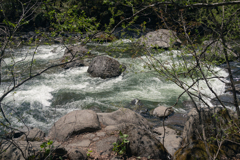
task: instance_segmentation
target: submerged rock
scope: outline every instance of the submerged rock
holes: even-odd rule
[[[64,54],[64,55],[61,59],[61,61],[62,63],[71,61],[73,62],[68,63],[63,66],[64,69],[68,69],[74,67],[87,66],[89,65],[91,60],[93,56],[90,52],[85,46],[79,45],[73,45],[75,46],[70,46],[66,47]]]
[[[115,77],[119,76],[126,68],[124,65],[122,65],[116,60],[112,58],[105,56],[98,56],[94,58],[90,64],[90,65],[87,71],[91,76],[96,77],[101,77],[103,79]]]
[[[170,30],[164,29],[160,29],[155,31],[147,33],[146,35],[140,38],[140,43],[141,45],[145,45],[146,47],[155,48],[168,48],[174,46],[180,46],[182,42],[177,38],[177,36],[176,32]]]

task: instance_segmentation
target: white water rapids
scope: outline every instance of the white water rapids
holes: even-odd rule
[[[127,70],[119,77],[107,79],[93,78],[87,73],[88,67],[82,67],[65,70],[58,68],[51,71],[31,80],[23,85],[14,92],[10,93],[4,100],[3,102],[14,109],[14,111],[5,106],[4,108],[7,115],[15,114],[16,113],[30,126],[38,127],[44,130],[49,129],[58,118],[73,110],[82,109],[96,109],[105,112],[112,111],[124,106],[132,100],[136,98],[142,101],[148,109],[153,109],[159,105],[170,106],[174,104],[177,98],[182,92],[183,90],[173,83],[164,81],[161,77],[156,77],[153,72],[147,69],[142,69],[145,63],[139,58],[133,58],[125,56],[121,58],[116,59],[127,66]],[[38,47],[35,57],[37,63],[40,69],[45,67],[46,63],[62,57],[64,53],[64,49],[59,45],[43,45]],[[31,56],[34,51],[34,48],[30,49],[26,46],[22,48],[15,50],[16,56],[15,61],[20,61],[27,52],[30,55],[25,58],[24,63],[31,61]],[[210,83],[219,96],[224,92],[225,85],[220,81],[215,79]],[[184,112],[181,102],[188,99],[187,95],[184,95],[181,99],[180,104],[174,109],[178,112]],[[212,97],[214,97],[205,84],[201,81],[201,88],[204,92]],[[17,125],[21,126],[22,125],[15,116],[10,116],[11,120]],[[217,67],[214,70],[220,70],[219,74],[225,77],[229,74]],[[5,58],[4,60],[9,66],[12,62],[12,58]],[[5,86],[0,87],[1,94],[9,83],[10,82],[4,82]],[[97,54],[104,54],[104,51],[99,51],[93,50],[92,53]],[[168,57],[161,54],[159,58],[168,60]],[[190,79],[185,80],[190,83]],[[125,43],[129,43],[129,41],[125,41]],[[143,60],[146,57],[142,56]],[[21,71],[22,67],[18,69]]]

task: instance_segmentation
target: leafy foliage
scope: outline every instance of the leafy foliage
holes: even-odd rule
[[[120,130],[119,133],[120,142],[114,142],[113,145],[113,151],[116,153],[121,155],[126,153],[127,147],[127,146],[129,143],[129,141],[127,139],[128,135],[127,134],[123,134]]]

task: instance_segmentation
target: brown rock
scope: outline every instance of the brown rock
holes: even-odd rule
[[[131,110],[126,108],[121,108],[116,111],[109,113],[97,113],[99,118],[99,121],[105,125],[109,126],[110,125],[118,125],[122,123],[130,123],[138,125],[143,127],[148,128],[150,127],[150,124],[145,118]]]
[[[160,106],[156,108],[155,108],[153,112],[153,116],[160,117],[158,118],[163,118],[164,116],[165,111],[167,108],[168,107]],[[174,111],[172,108],[169,108],[166,112],[165,117],[166,117],[172,114]]]
[[[101,128],[100,125],[97,114],[93,111],[89,110],[75,110],[77,111],[73,111],[62,117],[54,124],[49,133],[48,138],[48,139],[60,141],[64,141],[68,138],[75,134],[77,134],[85,132],[90,132],[95,131]]]

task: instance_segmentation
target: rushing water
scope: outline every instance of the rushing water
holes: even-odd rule
[[[93,78],[87,73],[88,67],[82,67],[65,70],[61,68],[55,68],[48,72],[27,82],[14,92],[10,94],[5,98],[4,103],[8,105],[5,109],[8,116],[13,111],[9,109],[9,106],[15,110],[13,115],[17,115],[23,118],[28,125],[38,127],[44,130],[49,129],[56,120],[65,114],[73,110],[80,109],[93,109],[98,111],[107,112],[115,110],[126,105],[132,100],[136,98],[141,100],[148,109],[153,109],[159,105],[170,106],[174,104],[177,98],[182,92],[183,90],[178,87],[174,84],[156,76],[153,71],[143,68],[144,64],[143,59],[147,58],[143,56],[139,58],[131,58],[131,53],[124,53],[118,61],[126,65],[128,70],[118,77],[109,79]],[[55,45],[47,46],[43,45],[38,47],[35,57],[36,61],[36,66],[34,71],[38,71],[47,66],[49,62],[53,62],[63,56],[65,50],[59,45]],[[16,56],[15,61],[20,61],[28,52],[29,54],[21,65],[17,69],[19,72],[26,67],[27,62],[31,62],[31,56],[34,51],[34,48],[30,49],[26,46],[14,51]],[[225,85],[218,80],[217,80],[211,82],[214,89],[218,94],[223,94]],[[91,53],[98,54],[106,54],[103,49],[109,44],[105,44],[98,49],[93,49]],[[175,107],[176,112],[184,112],[181,103]],[[16,125],[21,125],[16,116],[11,116],[11,120],[15,122]],[[216,70],[220,70],[219,74],[226,77],[227,73],[216,66]],[[8,57],[4,59],[7,65],[11,64],[12,58]],[[202,87],[206,93],[213,97],[206,87],[203,82]],[[163,53],[158,58],[167,60],[169,57]],[[6,80],[4,81],[5,87],[9,85],[9,80],[6,76]],[[132,44],[126,40],[121,47]],[[189,99],[185,94],[181,99],[181,101]],[[93,48],[97,44],[89,44],[88,48]],[[115,55],[119,56],[123,53],[116,52]],[[3,86],[0,91],[3,92],[4,88]],[[189,81],[191,80],[186,78],[185,81]],[[177,54],[178,50],[173,52]]]

